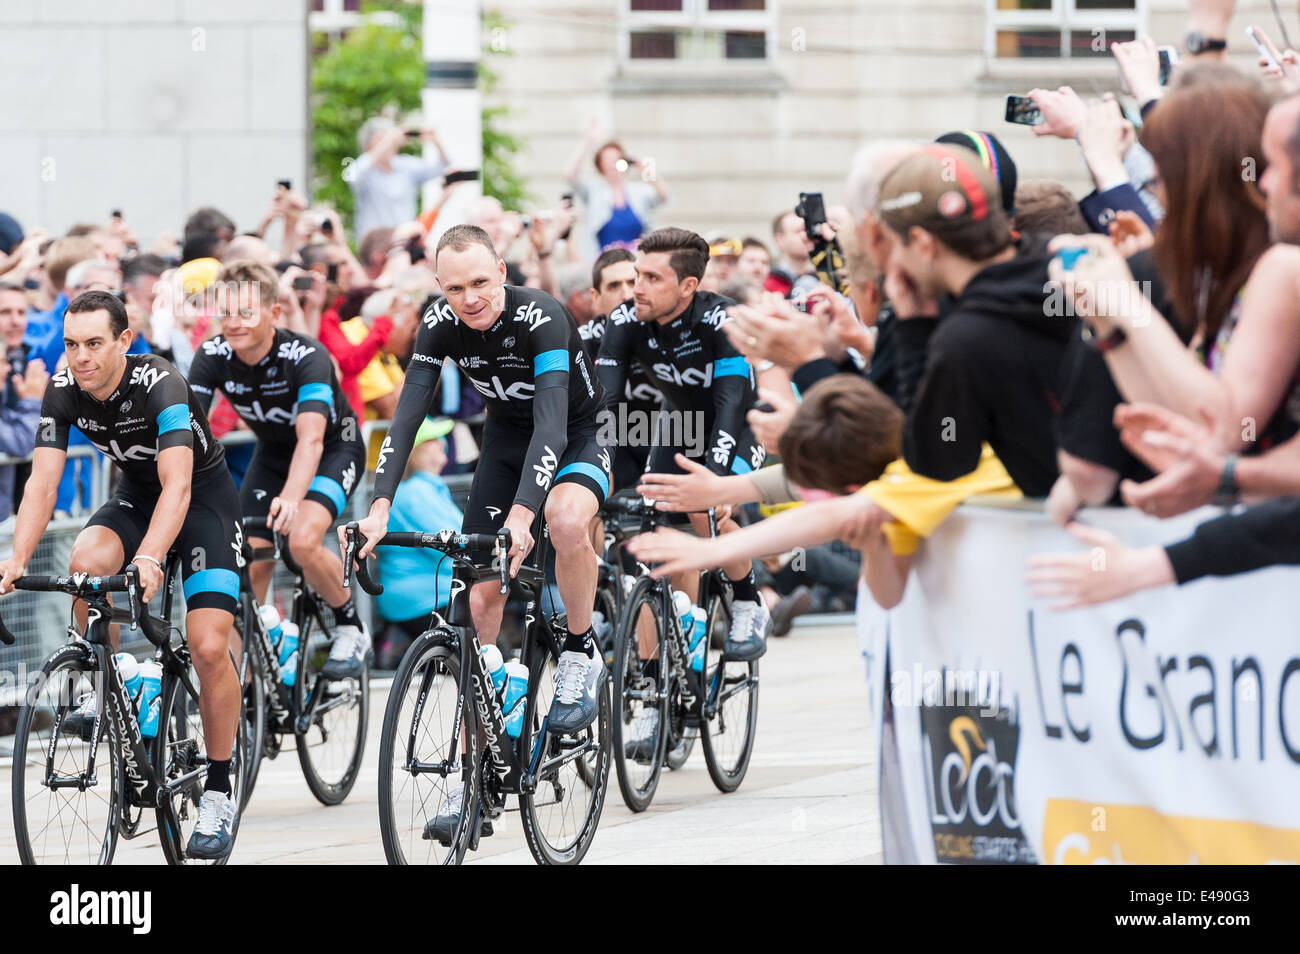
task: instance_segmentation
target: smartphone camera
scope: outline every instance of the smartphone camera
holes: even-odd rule
[[[321,216],[320,224],[319,228],[322,233],[328,236],[332,235],[334,230],[332,221],[326,216]]]
[[[292,282],[292,286],[295,291],[307,291],[311,289],[313,285],[313,278],[309,275],[301,275],[295,277]]]
[[[1042,125],[1045,120],[1041,110],[1030,97],[1012,94],[1007,96],[1005,111],[1005,121],[1011,123],[1031,126]]]

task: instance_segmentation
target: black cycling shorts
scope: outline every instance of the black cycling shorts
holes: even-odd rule
[[[315,476],[304,499],[317,502],[328,510],[333,521],[339,518],[351,493],[359,483],[366,469],[366,447],[361,440],[337,442],[324,448]],[[243,517],[251,519],[268,517],[271,501],[279,495],[287,478],[293,450],[266,446],[259,443],[246,471],[239,491]]]
[[[468,534],[493,534],[503,525],[523,479],[536,480],[535,474],[523,475],[523,469],[531,435],[529,431],[496,422],[489,416],[485,423],[479,460],[476,466],[465,510],[462,531]],[[594,421],[571,425],[564,453],[560,457],[551,486],[567,483],[576,483],[589,489],[596,497],[598,504],[603,503],[611,492],[613,448],[602,447],[596,437],[597,425]]]
[[[215,608],[234,613],[237,607],[241,572],[244,565],[242,524],[238,493],[229,472],[223,467],[192,485],[189,510],[173,545],[179,556],[186,609]],[[122,478],[109,500],[92,515],[86,526],[103,526],[114,532],[121,541],[126,563],[130,563],[147,533],[157,499],[157,492],[139,488]]]

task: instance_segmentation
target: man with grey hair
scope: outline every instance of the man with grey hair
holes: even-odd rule
[[[572,316],[579,327],[585,325],[594,315],[590,294],[591,284],[591,265],[578,262],[565,264],[558,270],[556,278],[556,297],[561,301]]]
[[[407,142],[407,131],[386,117],[378,116],[366,121],[358,132],[358,144],[363,154],[344,171],[344,178],[352,190],[355,201],[354,234],[361,236],[378,227],[393,227],[416,218],[419,189],[423,183],[442,174],[448,165],[448,158],[435,130],[428,126],[419,132],[420,141],[433,144],[440,158],[433,161],[399,152]]]

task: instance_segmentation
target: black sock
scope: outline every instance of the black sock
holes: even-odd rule
[[[741,580],[727,580],[731,584],[734,599],[738,601],[748,601],[756,603],[760,602],[759,596],[756,586],[756,581],[752,566],[747,575]]]
[[[642,669],[643,676],[648,679],[652,679],[658,682],[660,670],[660,661],[657,656],[654,658],[643,662]]]
[[[568,631],[564,642],[562,652],[581,652],[594,657],[594,632],[589,626],[585,633],[577,634]]]
[[[336,626],[347,625],[355,626],[361,628],[362,624],[353,599],[350,596],[345,603],[341,606],[333,608],[334,617]]]
[[[231,759],[222,760],[209,759],[207,763],[208,767],[204,790],[220,792],[229,797],[231,794],[230,777]]]

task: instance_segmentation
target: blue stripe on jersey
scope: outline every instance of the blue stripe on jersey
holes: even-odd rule
[[[734,356],[715,360],[713,364],[713,378],[715,379],[726,376],[739,376],[748,378],[750,374],[750,367],[744,356]]]
[[[333,390],[329,384],[318,382],[303,385],[299,388],[296,401],[300,403],[308,401],[319,401],[333,406]]]
[[[733,459],[730,470],[734,474],[740,475],[752,472],[753,468],[739,454]]]
[[[199,593],[211,592],[224,594],[238,600],[240,584],[239,577],[235,572],[224,569],[207,569],[195,573],[184,580],[183,591],[186,601],[190,600]]]
[[[309,492],[315,491],[329,498],[334,505],[336,517],[342,512],[346,501],[346,496],[341,484],[331,478],[319,475],[314,477],[309,486]]]
[[[562,468],[556,476],[556,482],[567,474],[572,473],[577,473],[592,479],[601,489],[602,497],[607,498],[609,491],[609,481],[607,475],[597,466],[584,462],[574,462]]]
[[[534,378],[553,371],[567,371],[569,352],[564,349],[553,349],[538,354],[534,359]]]
[[[176,403],[165,408],[158,414],[157,421],[158,435],[177,430],[190,430],[189,409],[188,404],[182,403]]]

